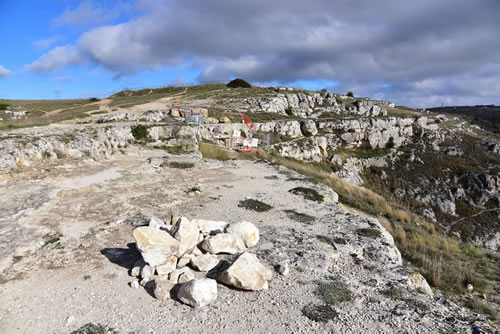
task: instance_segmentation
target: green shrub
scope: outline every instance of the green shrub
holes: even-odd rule
[[[91,102],[96,102],[100,101],[100,99],[93,97],[88,99],[90,103]]]
[[[394,138],[391,136],[385,146],[388,149],[390,149],[394,147],[395,146],[394,142]]]
[[[290,116],[293,116],[293,108],[289,106],[285,109],[286,114]]]
[[[324,200],[323,196],[319,194],[316,190],[310,188],[302,187],[295,187],[297,188],[290,189],[289,192],[296,195],[300,195],[304,197],[305,199],[318,202],[322,202]]]
[[[70,333],[73,334],[118,334],[118,331],[110,327],[109,327],[99,324],[96,325],[91,323],[88,323],[76,330]]]
[[[149,134],[148,129],[146,126],[142,125],[137,125],[131,129],[132,134],[136,140],[145,140],[149,139]]]
[[[226,87],[231,88],[251,88],[251,85],[246,81],[242,79],[237,78],[229,82],[226,86]]]
[[[0,110],[7,110],[9,106],[8,104],[0,104]]]
[[[353,92],[349,91],[346,95],[350,97],[354,97],[354,96]]]
[[[263,212],[271,210],[273,207],[263,202],[253,199],[245,199],[247,200],[240,201],[237,207],[241,207],[246,209],[255,211],[259,212]]]
[[[338,105],[339,103],[339,105],[342,104],[343,104],[343,100],[340,98],[336,96],[335,99]]]
[[[199,150],[203,157],[204,158],[222,161],[226,161],[230,159],[229,153],[227,151],[220,147],[211,144],[200,142],[199,145]]]

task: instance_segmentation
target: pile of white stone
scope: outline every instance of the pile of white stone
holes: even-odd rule
[[[135,288],[154,282],[154,294],[157,299],[164,301],[170,299],[173,291],[177,290],[177,298],[184,303],[193,307],[201,307],[215,301],[217,297],[217,281],[240,289],[254,291],[268,289],[268,282],[272,277],[272,271],[259,262],[256,255],[246,250],[259,242],[259,231],[254,224],[244,221],[232,224],[220,221],[198,220],[189,220],[184,217],[171,220],[176,222],[170,225],[153,216],[148,226],[137,227],[133,232],[137,248],[142,253],[142,259],[136,262],[130,273],[139,279],[131,282],[131,286]],[[222,259],[223,254],[239,254],[235,261],[226,269],[217,274],[216,280],[205,277],[206,273],[217,267]],[[178,290],[173,288],[180,285]]]

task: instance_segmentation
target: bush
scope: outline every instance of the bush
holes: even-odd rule
[[[8,110],[6,109],[10,106],[7,104],[0,104],[0,110]]]
[[[137,140],[145,140],[149,138],[149,134],[148,129],[146,126],[142,125],[138,125],[134,127],[131,130],[133,137]]]
[[[237,78],[229,82],[226,86],[226,87],[231,88],[251,88],[251,85],[246,81],[242,79]]]
[[[394,147],[395,146],[394,142],[394,138],[391,136],[385,146],[388,149],[390,149]]]
[[[96,102],[100,101],[100,99],[93,97],[91,98],[89,98],[89,102]]]
[[[110,327],[99,324],[96,325],[92,323],[88,323],[73,332],[70,333],[73,334],[118,334],[118,332],[114,329]]]
[[[350,97],[354,97],[354,96],[353,92],[349,91],[346,95]]]
[[[285,109],[286,114],[290,116],[293,116],[293,108],[289,106]]]

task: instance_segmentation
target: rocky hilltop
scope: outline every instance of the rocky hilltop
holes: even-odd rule
[[[70,332],[89,323],[106,324],[122,333],[150,333],[164,330],[202,332],[207,328],[223,333],[288,332],[393,332],[434,333],[439,332],[496,333],[497,325],[500,230],[499,137],[456,115],[418,112],[386,102],[329,93],[283,88],[228,89],[219,84],[158,90],[126,91],[101,101],[79,102],[69,109],[53,111],[26,110],[21,120],[9,119],[0,135],[0,173],[2,210],[0,214],[2,326],[12,333],[25,333],[36,327],[40,333]],[[271,138],[268,152],[248,154],[226,151],[222,148],[235,129],[245,138]],[[231,239],[232,246],[219,252],[214,240],[240,236],[232,226],[247,220],[261,240],[249,246],[244,239]],[[151,240],[169,239],[176,247],[166,263],[165,253],[145,252],[143,228]],[[207,123],[198,127],[183,122],[181,105],[201,110]],[[264,280],[250,281],[227,268],[241,268],[242,272],[253,272],[245,266],[250,265]],[[244,112],[256,123],[253,134],[237,114]],[[201,221],[213,221],[223,228],[206,233]],[[179,251],[191,231],[195,242]],[[70,113],[78,118],[60,121],[60,113]],[[210,294],[197,294],[197,286],[206,286]],[[51,123],[46,127],[30,127],[34,122]]]

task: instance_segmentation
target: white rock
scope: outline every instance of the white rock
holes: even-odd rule
[[[154,294],[157,299],[162,301],[166,301],[170,299],[170,292],[175,285],[174,283],[167,279],[161,278],[163,279],[156,279],[155,282]]]
[[[137,280],[133,280],[135,281],[130,282],[130,286],[134,289],[138,289],[139,287],[140,286],[138,281]]]
[[[284,263],[279,264],[277,269],[280,274],[284,276],[288,275],[290,270],[289,268],[289,264],[288,262],[284,262]]]
[[[162,264],[158,266],[156,266],[156,270],[158,274],[158,275],[163,276],[161,275],[166,275],[170,273],[177,268],[177,258],[176,256],[172,256],[169,260]]]
[[[213,234],[222,233],[228,225],[229,224],[223,221],[213,221],[200,219],[196,219],[192,221],[198,224],[198,228],[202,234]]]
[[[154,274],[154,270],[155,270],[152,266],[148,265],[146,265],[142,268],[141,272],[141,276],[143,279],[147,279],[151,278]]]
[[[426,280],[421,274],[417,273],[412,273],[408,279],[408,285],[413,288],[421,291],[428,295],[432,296],[433,292],[431,288]]]
[[[174,255],[178,255],[180,243],[171,236],[168,232],[147,226],[143,226],[135,229],[133,233],[134,238],[136,241],[137,247],[141,253],[145,261],[152,266],[157,266],[167,261]]]
[[[260,263],[255,254],[245,252],[239,256],[237,260],[226,270],[219,275],[218,280],[226,284],[234,286],[241,289],[250,290],[263,290],[268,288],[268,282],[272,277],[272,271]]]
[[[180,275],[178,279],[178,284],[183,284],[192,280],[196,278],[195,277],[194,273],[190,270],[188,270]]]
[[[192,254],[185,254],[181,257],[177,263],[177,268],[183,267],[187,265],[195,256],[191,253]]]
[[[259,231],[256,226],[252,223],[243,221],[237,223],[229,225],[227,228],[227,232],[237,236],[241,238],[244,242],[247,247],[253,247],[258,243],[259,239]]]
[[[141,259],[135,262],[133,267],[131,270],[131,276],[136,277],[138,277],[140,274],[142,269],[146,264],[146,263],[142,257]]]
[[[203,250],[212,254],[224,253],[235,254],[242,252],[246,249],[244,241],[240,238],[232,234],[226,233],[221,233],[211,237],[203,241],[201,247]]]
[[[203,254],[203,252],[197,247],[196,246],[191,254],[194,256],[198,256]]]
[[[190,271],[190,269],[186,267],[182,267],[173,271],[169,274],[169,280],[173,282],[175,284],[177,284],[180,276],[181,275],[186,272],[189,271]]]
[[[177,296],[182,302],[186,304],[196,308],[204,306],[214,302],[217,297],[217,284],[215,280],[205,278],[203,279],[195,279],[183,284],[179,290]]]
[[[191,251],[197,245],[198,241],[199,231],[197,223],[190,221],[185,217],[181,217],[177,222],[172,231],[172,235],[174,235],[175,239],[179,241],[180,244],[179,249],[179,255],[183,256],[182,255],[188,251]]]
[[[467,289],[469,293],[472,293],[474,288],[472,284],[467,284]]]
[[[153,216],[153,218],[152,216],[149,223],[149,227],[156,228],[156,229],[165,228],[167,225],[162,220],[158,218]]]
[[[75,320],[75,317],[74,316],[70,316],[68,317],[67,317],[66,321],[66,325],[68,326],[72,324]]]
[[[209,271],[215,267],[219,262],[219,258],[215,255],[209,254],[205,254],[198,256],[191,259],[191,266],[195,269],[199,271]]]

